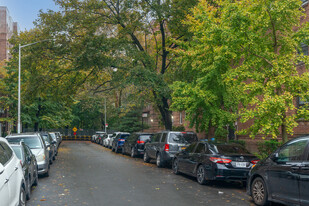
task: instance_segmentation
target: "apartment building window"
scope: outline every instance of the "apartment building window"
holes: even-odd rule
[[[179,114],[179,124],[183,124],[182,113],[181,111]]]
[[[302,54],[308,56],[309,51],[308,50],[309,48],[307,47],[309,46],[303,43],[301,44]]]
[[[305,106],[303,105],[308,105],[309,103],[309,99],[304,99],[299,97],[297,98],[298,106],[298,107]]]

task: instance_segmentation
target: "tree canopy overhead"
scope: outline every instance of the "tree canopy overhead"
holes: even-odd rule
[[[189,42],[182,42],[182,47],[175,51],[183,57],[181,59],[193,80],[186,84],[178,82],[174,84],[173,107],[177,109],[184,109],[188,111],[193,123],[205,129],[209,126],[223,126],[234,121],[239,117],[242,123],[253,119],[253,124],[242,132],[253,137],[259,134],[276,138],[282,133],[283,141],[287,141],[287,134],[293,134],[293,129],[297,124],[299,117],[308,118],[308,111],[305,107],[301,108],[297,107],[294,101],[297,97],[308,98],[308,57],[296,51],[301,51],[300,43],[307,43],[309,35],[307,22],[301,24],[300,20],[305,17],[304,10],[301,6],[302,2],[298,0],[263,0],[259,1],[249,0],[230,1],[210,0],[208,1],[200,1],[186,21],[194,35],[193,40]],[[298,66],[303,66],[305,72],[299,72]]]

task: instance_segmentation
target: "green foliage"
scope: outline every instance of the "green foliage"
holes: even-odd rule
[[[178,125],[180,126],[173,126],[172,130],[175,131],[185,131],[185,127],[182,125]]]
[[[263,159],[267,157],[279,147],[283,144],[282,143],[277,141],[278,140],[264,140],[266,141],[261,141],[257,143],[258,145],[258,150],[259,152],[255,154],[259,159]]]
[[[119,121],[117,126],[113,124],[113,128],[117,128],[119,131],[128,132],[130,133],[142,131],[143,129],[147,129],[150,127],[145,123],[142,125],[141,113],[142,115],[142,110],[137,108],[133,108],[122,117],[117,121]]]
[[[297,53],[296,47],[300,52],[300,43],[308,43],[309,35],[309,23],[300,23],[300,19],[304,18],[305,12],[301,6],[302,2],[298,0],[268,0],[212,1],[199,2],[186,22],[194,36],[191,42],[179,42],[181,47],[175,50],[176,54],[181,55],[181,65],[191,79],[186,79],[187,83],[176,82],[173,86],[173,110],[186,110],[190,121],[204,131],[208,131],[208,127],[222,128],[228,124],[232,126],[233,122],[239,117],[241,122],[254,121],[248,129],[240,131],[244,134],[249,134],[253,138],[259,134],[270,136],[275,139],[281,134],[285,143],[288,134],[293,134],[293,130],[297,125],[297,118],[308,118],[308,110],[299,110],[295,106],[294,101],[296,97],[305,98],[309,96],[309,75],[307,67],[309,61],[309,57]],[[306,72],[298,72],[297,65],[302,62]],[[297,111],[290,114],[289,111]]]

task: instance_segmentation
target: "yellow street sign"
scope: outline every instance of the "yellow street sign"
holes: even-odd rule
[[[72,130],[75,132],[78,130],[75,126]]]

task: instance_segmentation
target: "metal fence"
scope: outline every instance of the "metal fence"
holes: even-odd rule
[[[76,133],[74,136],[74,132],[71,128],[69,129],[57,128],[59,129],[45,129],[41,131],[54,132],[60,132],[63,136],[63,140],[76,140],[87,141],[91,140],[91,138],[97,131],[101,131],[100,130],[88,129],[77,129]],[[23,128],[22,132],[35,132],[33,128]],[[107,130],[107,133],[110,134],[114,133],[116,131],[112,130]]]

